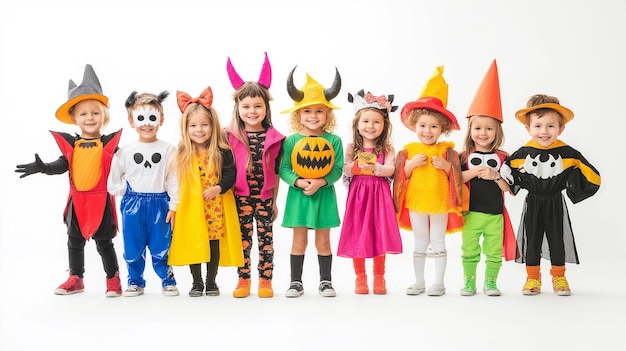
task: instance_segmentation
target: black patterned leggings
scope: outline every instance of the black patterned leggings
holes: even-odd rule
[[[236,196],[242,237],[242,243],[244,258],[244,266],[237,269],[240,278],[249,279],[251,271],[251,259],[252,237],[254,230],[253,220],[256,219],[257,235],[259,256],[258,269],[260,279],[271,280],[273,275],[273,260],[274,256],[273,243],[273,209],[274,199],[271,198],[264,201],[258,196]]]

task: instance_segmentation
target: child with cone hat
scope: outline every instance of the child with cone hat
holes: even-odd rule
[[[64,221],[68,228],[68,237],[69,279],[54,290],[54,294],[65,295],[84,292],[83,276],[84,270],[84,246],[89,239],[93,239],[101,257],[106,275],[106,297],[117,297],[122,295],[118,261],[113,241],[118,231],[114,196],[107,192],[107,180],[111,167],[111,163],[121,136],[121,130],[105,136],[100,132],[109,122],[108,98],[104,95],[98,78],[92,66],[88,64],[85,68],[82,84],[78,85],[69,80],[68,100],[60,106],[56,112],[56,117],[63,123],[75,125],[80,128],[80,135],[57,132],[51,132],[63,155],[51,163],[43,163],[36,153],[34,163],[18,165],[16,170],[23,177],[36,173],[44,173],[50,175],[69,172],[70,191],[64,213]]]
[[[464,214],[465,221],[462,233],[462,263],[464,271],[464,286],[460,292],[462,296],[473,296],[476,291],[476,270],[482,250],[486,258],[483,291],[487,296],[498,296],[502,293],[497,287],[496,281],[502,262],[502,255],[508,261],[516,258],[515,239],[511,224],[504,202],[504,192],[509,192],[509,186],[500,176],[499,171],[508,154],[501,150],[504,140],[500,87],[496,60],[494,59],[482,81],[467,112],[468,128],[465,138],[461,158],[462,179],[469,189],[469,211]]]
[[[541,285],[540,260],[544,258],[550,260],[553,290],[557,295],[566,296],[571,294],[570,288],[565,276],[565,263],[579,263],[579,261],[566,203],[562,193],[564,189],[573,204],[582,201],[598,192],[601,181],[600,174],[583,156],[580,152],[558,139],[566,124],[575,117],[571,110],[561,105],[557,97],[540,94],[536,94],[529,99],[525,108],[516,112],[515,117],[524,124],[531,140],[510,155],[501,169],[502,177],[506,179],[515,195],[522,189],[526,189],[527,193],[517,236],[517,244],[520,255],[516,262],[526,264],[527,279],[522,289],[523,295],[535,295],[540,293]]]
[[[415,281],[405,292],[409,295],[417,295],[426,292],[424,274],[425,263],[427,256],[435,258],[435,280],[426,293],[431,296],[440,296],[445,294],[444,278],[447,261],[447,252],[445,242],[445,234],[461,230],[463,223],[462,212],[463,208],[460,167],[458,154],[454,149],[454,143],[438,140],[442,135],[446,135],[453,130],[459,130],[459,125],[454,115],[447,108],[448,86],[443,77],[443,66],[439,66],[427,83],[417,101],[406,103],[401,112],[401,121],[406,127],[415,132],[419,141],[406,144],[398,154],[396,160],[396,170],[394,178],[394,199],[400,228],[413,231],[415,240],[413,254]],[[429,248],[433,253],[428,253]]]

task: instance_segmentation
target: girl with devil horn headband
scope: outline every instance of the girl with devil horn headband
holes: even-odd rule
[[[287,91],[294,101],[294,106],[282,113],[291,113],[290,119],[292,130],[296,132],[285,139],[282,150],[284,156],[281,161],[279,171],[280,176],[289,186],[282,226],[293,228],[293,239],[290,259],[291,269],[291,281],[286,297],[297,297],[303,294],[302,272],[309,228],[315,230],[315,243],[318,254],[320,273],[319,293],[323,296],[331,297],[336,295],[331,280],[332,253],[330,243],[330,228],[338,227],[340,223],[334,183],[342,177],[343,151],[341,139],[332,133],[336,124],[333,109],[339,109],[329,101],[338,95],[341,85],[341,79],[337,69],[334,82],[330,89],[326,89],[307,74],[307,80],[302,89],[295,89],[293,82],[294,69],[290,72],[287,82]]]
[[[273,223],[277,215],[276,200],[279,184],[278,167],[282,142],[285,137],[273,127],[269,102],[272,98],[269,89],[271,82],[271,68],[266,54],[264,63],[259,80],[243,82],[228,59],[227,70],[232,84],[235,91],[233,95],[234,105],[231,124],[227,129],[228,139],[233,151],[237,172],[237,176],[234,189],[242,235],[242,243],[244,259],[244,266],[238,268],[238,284],[233,293],[233,297],[242,298],[249,296],[251,279],[251,253],[254,222],[256,222],[258,249],[258,272],[259,276],[258,289],[258,297],[273,297],[272,281],[274,264]]]

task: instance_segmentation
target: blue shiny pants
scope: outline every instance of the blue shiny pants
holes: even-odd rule
[[[169,196],[165,193],[135,193],[128,184],[126,193],[123,197],[120,206],[120,210],[122,218],[122,226],[124,249],[124,256],[128,269],[128,285],[134,285],[145,287],[144,273],[146,257],[146,247],[150,251],[153,269],[157,275],[161,278],[162,286],[177,284],[171,268],[167,263],[172,234],[171,223],[165,222],[168,211]]]

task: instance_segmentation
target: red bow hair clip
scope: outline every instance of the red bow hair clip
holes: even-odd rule
[[[193,98],[185,92],[179,91],[176,92],[177,103],[181,112],[184,112],[188,106],[192,103],[198,103],[205,107],[205,108],[210,109],[212,105],[213,99],[213,95],[211,87],[209,86],[201,93],[199,97]]]

